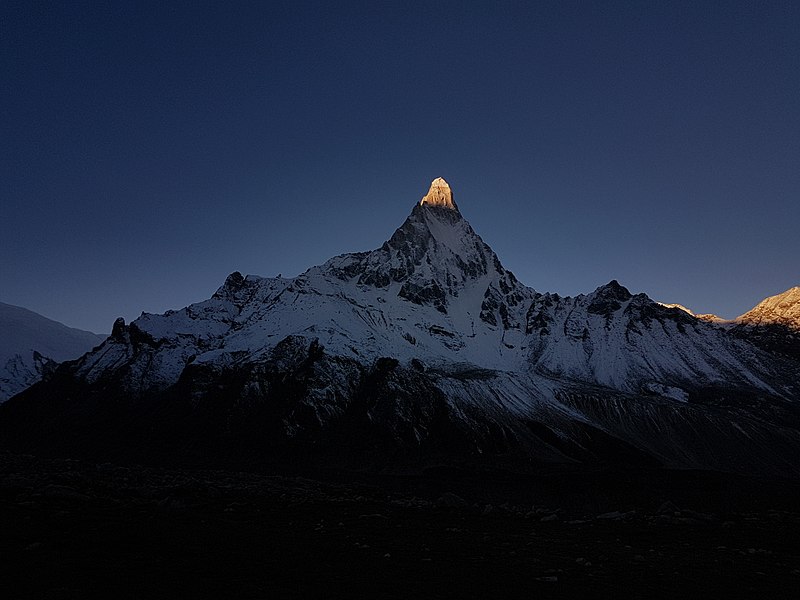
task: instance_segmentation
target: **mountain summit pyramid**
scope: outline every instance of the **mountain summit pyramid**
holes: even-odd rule
[[[332,259],[317,269],[312,269],[301,277],[319,273],[344,281],[354,279],[359,284],[372,286],[381,294],[391,289],[392,295],[416,304],[432,306],[446,315],[449,307],[456,309],[449,312],[451,316],[478,314],[480,304],[486,294],[496,295],[500,286],[508,292],[518,284],[512,274],[506,271],[493,251],[475,232],[455,206],[449,186],[442,178],[433,181],[429,193],[415,206],[407,219],[380,248],[370,252],[341,255]]]
[[[109,339],[79,360],[62,365],[53,376],[0,406],[0,444],[12,449],[166,462],[184,460],[208,464],[313,459],[337,465],[409,468],[441,463],[506,465],[529,469],[545,463],[638,464],[800,476],[796,456],[800,455],[800,362],[792,356],[755,345],[742,335],[631,292],[615,281],[577,298],[539,292],[520,283],[460,214],[447,182],[438,178],[391,238],[375,250],[340,255],[293,278],[268,278],[232,273],[211,299],[160,315],[145,314],[128,325],[119,319]]]

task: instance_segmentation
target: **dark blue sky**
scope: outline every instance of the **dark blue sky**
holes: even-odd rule
[[[463,214],[522,281],[538,290],[577,295],[615,278],[635,292],[732,318],[765,297],[800,283],[800,5],[796,2],[357,3],[237,2],[36,3],[5,1],[0,8],[1,98],[0,301],[21,305],[76,327],[108,332],[115,317],[176,308],[209,297],[229,272],[294,275],[336,254],[378,247],[399,226],[436,176],[448,179]]]

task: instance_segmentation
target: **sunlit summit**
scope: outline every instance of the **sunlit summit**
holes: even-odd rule
[[[443,178],[439,177],[432,181],[431,186],[427,194],[420,201],[420,205],[425,205],[442,207],[457,210],[457,207],[453,200],[452,192],[448,183]]]

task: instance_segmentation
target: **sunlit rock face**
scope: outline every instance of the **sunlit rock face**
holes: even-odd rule
[[[747,325],[762,326],[780,324],[800,332],[800,287],[794,287],[782,293],[766,298],[751,310],[737,318],[736,321]]]
[[[440,177],[433,180],[430,188],[426,196],[421,199],[420,205],[425,205],[442,207],[457,210],[457,207],[453,200],[453,196],[450,186],[443,178]]]
[[[735,319],[732,323],[734,327],[734,334],[744,338],[753,343],[767,350],[800,359],[800,287],[794,287],[782,293],[766,298],[751,310]]]

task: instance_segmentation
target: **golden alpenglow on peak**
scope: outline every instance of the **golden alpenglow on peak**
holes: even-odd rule
[[[449,185],[443,178],[440,177],[433,180],[430,188],[426,196],[421,199],[420,205],[426,205],[448,208],[454,210],[458,210],[454,202],[451,189]]]

